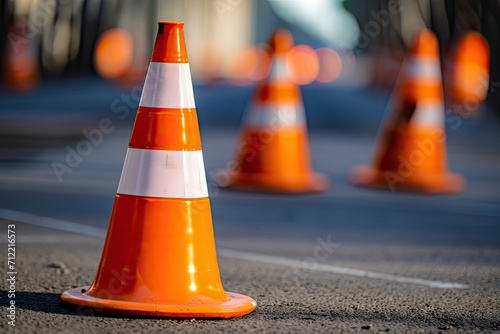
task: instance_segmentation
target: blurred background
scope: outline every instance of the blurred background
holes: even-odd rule
[[[372,1],[350,0],[314,0],[306,2],[289,0],[152,0],[139,3],[129,0],[0,0],[2,17],[0,29],[0,78],[3,86],[0,95],[0,135],[7,136],[65,137],[81,131],[82,125],[110,110],[110,104],[119,91],[128,92],[143,82],[150,57],[158,20],[177,20],[186,22],[185,32],[202,124],[237,126],[247,98],[253,84],[267,75],[269,60],[264,44],[272,32],[279,27],[290,29],[297,45],[290,51],[288,59],[294,82],[303,85],[310,126],[355,130],[369,130],[376,126],[404,55],[404,51],[415,32],[425,27],[432,29],[440,41],[445,72],[454,42],[465,32],[471,30],[480,31],[488,41],[491,51],[491,73],[488,98],[491,113],[500,110],[500,63],[499,58],[500,6],[499,1],[434,0],[382,0]],[[219,87],[230,87],[232,93],[225,102],[218,98],[224,90]]]
[[[491,61],[489,82],[484,82],[487,100],[477,111],[459,114],[450,103],[446,108],[451,168],[480,180],[487,190],[472,187],[465,199],[498,203],[497,173],[477,169],[469,163],[482,161],[492,169],[497,166],[500,119],[500,0],[440,0],[316,0],[304,1],[280,0],[0,0],[0,77],[1,81],[0,102],[0,200],[3,207],[76,220],[106,223],[135,115],[152,50],[158,20],[184,21],[198,115],[204,143],[207,171],[225,166],[236,146],[239,124],[256,82],[266,77],[270,61],[265,44],[273,30],[282,27],[292,32],[295,44],[286,57],[292,80],[301,86],[311,138],[313,164],[332,178],[332,184],[345,184],[344,188],[333,191],[334,196],[343,196],[351,189],[345,179],[351,164],[370,161],[378,126],[388,102],[405,52],[414,34],[425,27],[435,32],[440,44],[446,94],[454,46],[463,33],[472,30],[480,32],[489,44]],[[85,133],[97,129],[103,118],[111,119],[113,131],[91,147],[88,155],[67,164],[68,155],[88,137]],[[83,193],[98,194],[93,200],[95,215],[75,200]],[[62,168],[63,178],[58,176],[54,164]],[[58,193],[56,197],[45,196],[46,192]]]

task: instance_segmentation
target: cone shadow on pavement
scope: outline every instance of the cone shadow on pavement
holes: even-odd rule
[[[101,260],[94,281],[90,287],[82,287],[66,291],[61,297],[62,302],[79,307],[90,307],[101,313],[163,317],[190,318],[229,318],[244,315],[253,311],[256,305],[255,301],[247,296],[225,291],[221,283],[215,247],[210,204],[208,193],[196,110],[183,30],[183,22],[159,22],[159,28],[151,61],[142,94],[111,216]]]
[[[464,184],[463,178],[459,175],[448,172],[447,163],[445,126],[444,118],[445,114],[438,43],[434,34],[428,30],[422,30],[416,37],[413,42],[398,78],[391,103],[389,119],[384,122],[380,132],[375,154],[371,166],[355,166],[351,172],[350,179],[356,185],[427,193],[458,193],[462,191]]]

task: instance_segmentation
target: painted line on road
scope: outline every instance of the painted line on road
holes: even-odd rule
[[[218,249],[217,254],[223,257],[256,262],[284,266],[293,267],[298,269],[329,273],[358,277],[378,279],[392,282],[410,284],[424,286],[433,288],[456,289],[463,289],[468,287],[466,284],[424,279],[388,274],[357,269],[326,264],[318,264],[313,267],[304,268],[306,262],[294,259],[248,252],[239,251],[227,249]],[[103,239],[106,234],[106,230],[77,223],[46,217],[39,216],[12,210],[0,208],[0,219],[14,221],[57,230],[66,231]]]
[[[465,284],[457,283],[435,280],[431,280],[394,275],[351,268],[325,264],[317,264],[313,267],[307,266],[309,267],[304,268],[309,262],[302,261],[283,257],[273,256],[255,253],[238,251],[226,249],[218,249],[218,255],[230,258],[257,262],[276,265],[293,267],[298,269],[322,272],[353,276],[357,277],[370,278],[394,282],[424,286],[434,288],[457,289],[463,289],[469,287]]]
[[[96,240],[96,238],[84,235],[76,234],[75,235],[69,234],[27,234],[21,234],[16,237],[16,243],[23,244],[63,244],[79,242],[84,241]],[[0,234],[0,243],[4,243],[8,242],[7,234]]]
[[[24,212],[0,208],[0,219],[2,219],[24,223],[26,223],[37,226],[63,231],[76,233],[99,238],[104,238],[106,234],[106,230],[94,227],[72,222],[52,218],[29,214]]]

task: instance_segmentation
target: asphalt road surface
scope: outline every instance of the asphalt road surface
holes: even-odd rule
[[[500,133],[494,120],[468,120],[448,130],[448,155],[450,169],[465,176],[467,183],[464,193],[451,196],[436,196],[368,190],[351,186],[346,177],[352,165],[368,162],[372,153],[376,124],[384,98],[359,102],[326,103],[325,94],[303,94],[333,113],[323,119],[340,120],[343,126],[320,129],[313,127],[310,132],[311,154],[315,170],[327,174],[331,181],[331,189],[323,194],[293,196],[256,194],[223,190],[216,186],[212,172],[231,161],[238,136],[236,127],[215,128],[208,119],[212,110],[220,117],[224,114],[215,98],[204,100],[205,91],[197,95],[197,105],[213,107],[200,111],[203,147],[222,282],[227,290],[249,295],[257,301],[257,309],[245,317],[228,320],[189,320],[109,317],[78,313],[62,308],[59,303],[60,294],[70,288],[90,284],[94,278],[130,134],[131,118],[122,124],[117,113],[73,124],[78,131],[95,129],[103,117],[110,117],[116,126],[85,156],[58,177],[53,168],[54,162],[64,164],[67,155],[84,138],[73,134],[63,136],[71,141],[59,141],[60,133],[48,141],[46,133],[36,138],[22,137],[13,145],[4,137],[0,149],[0,234],[3,252],[0,256],[1,273],[5,276],[8,268],[7,236],[9,224],[15,224],[16,237],[15,328],[8,324],[9,283],[5,277],[0,297],[2,302],[0,332],[38,333],[243,332],[373,332],[411,333],[500,332]],[[361,106],[374,105],[374,109],[348,115],[350,109]],[[101,104],[93,100],[91,107],[103,109],[110,105],[109,97]],[[358,118],[363,132],[350,131]],[[310,113],[309,119],[318,124],[321,114]],[[240,116],[231,114],[231,124],[238,121]]]

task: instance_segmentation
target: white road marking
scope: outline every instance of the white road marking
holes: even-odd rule
[[[99,238],[104,238],[106,234],[106,230],[94,227],[72,222],[52,218],[34,215],[28,213],[6,209],[0,208],[0,219],[14,221],[57,230],[71,232]]]
[[[234,250],[218,248],[217,254],[223,257],[282,266],[287,266],[306,270],[338,274],[357,277],[378,279],[393,282],[417,285],[435,288],[458,289],[469,288],[466,284],[424,279],[388,274],[357,269],[326,264],[318,264],[313,267],[309,266],[305,267],[305,262],[299,260],[288,258]],[[0,208],[0,219],[9,220],[57,230],[66,231],[103,239],[106,234],[106,230],[77,223],[46,217],[38,216],[22,212]]]
[[[351,268],[325,264],[318,264],[313,267],[308,265],[307,268],[304,268],[306,262],[298,260],[283,257],[273,256],[255,253],[238,251],[226,249],[218,249],[218,255],[231,258],[251,261],[263,263],[294,267],[306,270],[323,272],[346,275],[358,277],[379,279],[394,282],[418,285],[434,288],[461,289],[469,287],[464,284],[435,280],[431,280],[374,272]]]
[[[96,240],[91,237],[82,235],[60,234],[31,234],[27,235],[25,234],[21,234],[15,238],[16,243],[23,244],[63,244],[80,242],[85,241]],[[8,241],[7,234],[0,234],[0,243],[5,243]]]

